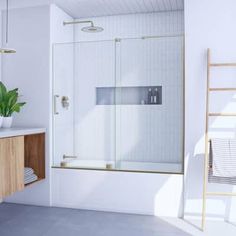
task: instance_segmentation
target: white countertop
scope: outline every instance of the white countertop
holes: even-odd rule
[[[34,128],[18,127],[14,127],[12,128],[0,128],[0,138],[12,137],[16,136],[20,136],[34,134],[45,133],[46,131],[46,129],[44,128]]]

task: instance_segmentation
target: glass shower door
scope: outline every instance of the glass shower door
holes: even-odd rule
[[[126,170],[164,172],[182,172],[183,156],[183,62],[183,37],[171,37],[153,38],[149,38],[120,40],[117,44],[117,86],[120,88],[117,95],[116,128],[116,147],[117,169]]]
[[[99,168],[115,168],[115,114],[115,94],[114,89],[116,85],[115,76],[115,45],[114,41],[98,41],[94,42],[83,42],[75,44],[75,48],[74,93],[74,138],[75,148],[74,152],[81,162],[85,163],[81,166]]]
[[[143,171],[180,173],[183,169],[183,118],[184,112],[183,101],[184,97],[183,87],[184,83],[183,72],[183,37],[163,37],[159,38],[149,37],[150,38],[128,39],[58,44],[54,45],[53,56],[53,69],[54,129],[54,161],[53,166],[76,168],[101,169],[109,169],[131,171]]]

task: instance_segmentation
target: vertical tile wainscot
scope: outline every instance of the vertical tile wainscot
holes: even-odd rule
[[[29,167],[33,169],[38,178],[36,182],[35,180],[32,184],[45,178],[45,129],[41,128],[12,128],[8,129],[0,129],[0,199],[10,195],[17,191],[21,191],[29,185],[24,185],[24,167]]]

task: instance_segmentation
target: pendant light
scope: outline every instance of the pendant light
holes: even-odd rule
[[[8,38],[9,22],[9,4],[8,0],[6,0],[6,25],[5,29],[6,33],[5,37],[6,43],[6,47],[8,43]],[[15,49],[7,48],[0,48],[0,53],[4,54],[15,53],[16,53],[16,50]]]

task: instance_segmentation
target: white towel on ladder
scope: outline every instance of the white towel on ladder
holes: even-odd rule
[[[223,139],[217,138],[211,140],[212,150],[212,162],[213,176],[224,177],[236,177],[236,139]]]

